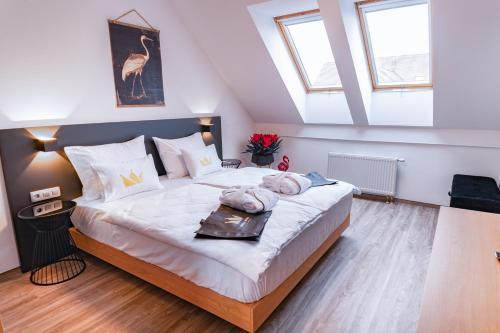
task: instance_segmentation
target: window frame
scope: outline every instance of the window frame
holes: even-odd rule
[[[274,20],[279,30],[286,47],[307,93],[322,92],[338,92],[344,90],[342,86],[338,87],[334,86],[328,87],[315,87],[310,83],[306,72],[299,54],[296,48],[292,38],[287,28],[287,25],[285,21],[296,18],[303,18],[304,22],[311,22],[316,21],[315,17],[320,17],[319,20],[323,20],[320,14],[320,9],[315,9],[311,10],[274,17]],[[308,17],[312,18],[308,21]]]
[[[372,83],[373,89],[376,90],[412,89],[433,89],[433,63],[432,58],[433,54],[432,50],[431,27],[430,0],[365,0],[356,2],[356,6],[361,29],[366,58],[368,62],[368,66]],[[367,23],[364,8],[375,6],[379,9],[373,11],[405,7],[408,6],[417,5],[419,4],[427,4],[429,7],[429,69],[429,83],[415,83],[393,84],[379,84],[378,80],[374,55],[372,50],[370,34]]]

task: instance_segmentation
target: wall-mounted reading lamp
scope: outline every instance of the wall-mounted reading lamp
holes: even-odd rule
[[[57,138],[38,138],[36,139],[35,140],[35,146],[38,151],[45,152],[50,152],[57,151],[59,148]]]
[[[211,123],[207,124],[201,123],[200,125],[201,129],[202,134],[203,133],[207,133],[211,132],[212,128],[215,125]]]

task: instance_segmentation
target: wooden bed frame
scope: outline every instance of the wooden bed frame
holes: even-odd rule
[[[201,287],[179,276],[164,269],[131,256],[108,245],[99,242],[81,233],[75,228],[71,228],[70,232],[78,248],[129,273],[187,301],[249,332],[256,332],[257,330],[316,263],[330,248],[350,224],[350,214],[344,221],[307,260],[278,287],[272,293],[253,303],[243,303],[219,294],[207,288]]]

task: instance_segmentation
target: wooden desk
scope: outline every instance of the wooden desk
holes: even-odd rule
[[[500,251],[500,215],[445,207],[441,207],[425,288],[420,319],[418,325],[418,332],[423,333],[443,332],[466,333],[500,333],[500,263],[494,256],[495,251]]]

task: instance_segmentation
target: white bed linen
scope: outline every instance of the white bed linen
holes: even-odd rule
[[[336,203],[345,191],[360,192],[357,188],[351,184],[340,181],[336,183],[338,184],[315,187],[309,189],[301,194],[291,195],[280,194],[280,200],[292,202],[300,205],[313,207],[325,212]],[[228,171],[215,173],[194,181],[197,184],[201,184],[215,187],[225,189],[237,186],[258,186],[262,184],[264,176],[281,173],[281,171],[265,168],[245,167],[247,168],[235,169]]]
[[[251,303],[259,300],[273,291],[308,258],[345,219],[350,212],[352,200],[352,196],[346,196],[327,212],[319,218],[317,222],[305,230],[285,247],[256,283],[233,268],[219,262],[208,257],[167,244],[115,225],[107,223],[98,219],[77,219],[73,218],[73,222],[80,232],[100,242],[120,250],[130,255],[174,273],[200,286],[208,288],[220,294],[244,303]]]
[[[179,206],[186,199],[185,194],[198,192],[199,196],[195,196],[198,212],[192,213],[188,217],[198,221],[218,205],[216,199],[220,190],[209,186],[191,185],[192,180],[184,178],[175,180],[162,181],[166,189],[119,200],[120,204],[104,204],[100,201],[88,202],[81,200],[72,217],[73,222],[80,231],[97,240],[112,246],[141,259],[164,268],[201,286],[209,288],[223,295],[245,302],[253,302],[263,297],[273,290],[301,264],[338,226],[349,213],[352,197],[352,191],[346,191],[339,197],[335,206],[325,211],[318,211],[315,207],[300,206],[291,202],[282,202],[282,211],[272,215],[279,217],[273,233],[273,224],[269,222],[259,243],[222,240],[194,240],[192,232],[197,228],[197,224],[188,223],[193,229],[185,241],[196,243],[206,243],[203,247],[194,247],[175,240],[158,237],[158,230],[152,227],[151,219],[157,217],[159,206],[152,207],[148,204],[151,200],[159,202],[164,206],[164,200],[175,199],[169,203]],[[297,218],[297,208],[306,213],[302,218],[315,214],[314,218],[303,222],[300,228],[291,229],[289,234],[285,233],[290,242],[283,242],[283,238],[274,239],[275,232],[288,226],[279,223],[289,221],[291,217]],[[127,213],[134,212],[148,221],[142,224],[124,224],[110,216],[120,211],[119,219],[123,220],[124,209]],[[168,216],[170,221],[178,221],[172,211],[165,215],[169,209],[162,211],[161,216]],[[265,244],[263,252],[255,251],[259,244]],[[219,252],[210,251],[209,255],[205,251],[214,247],[218,248]],[[182,239],[186,234],[184,229],[178,236]],[[291,213],[290,208],[295,206],[295,211]],[[311,226],[303,231],[306,226]]]

